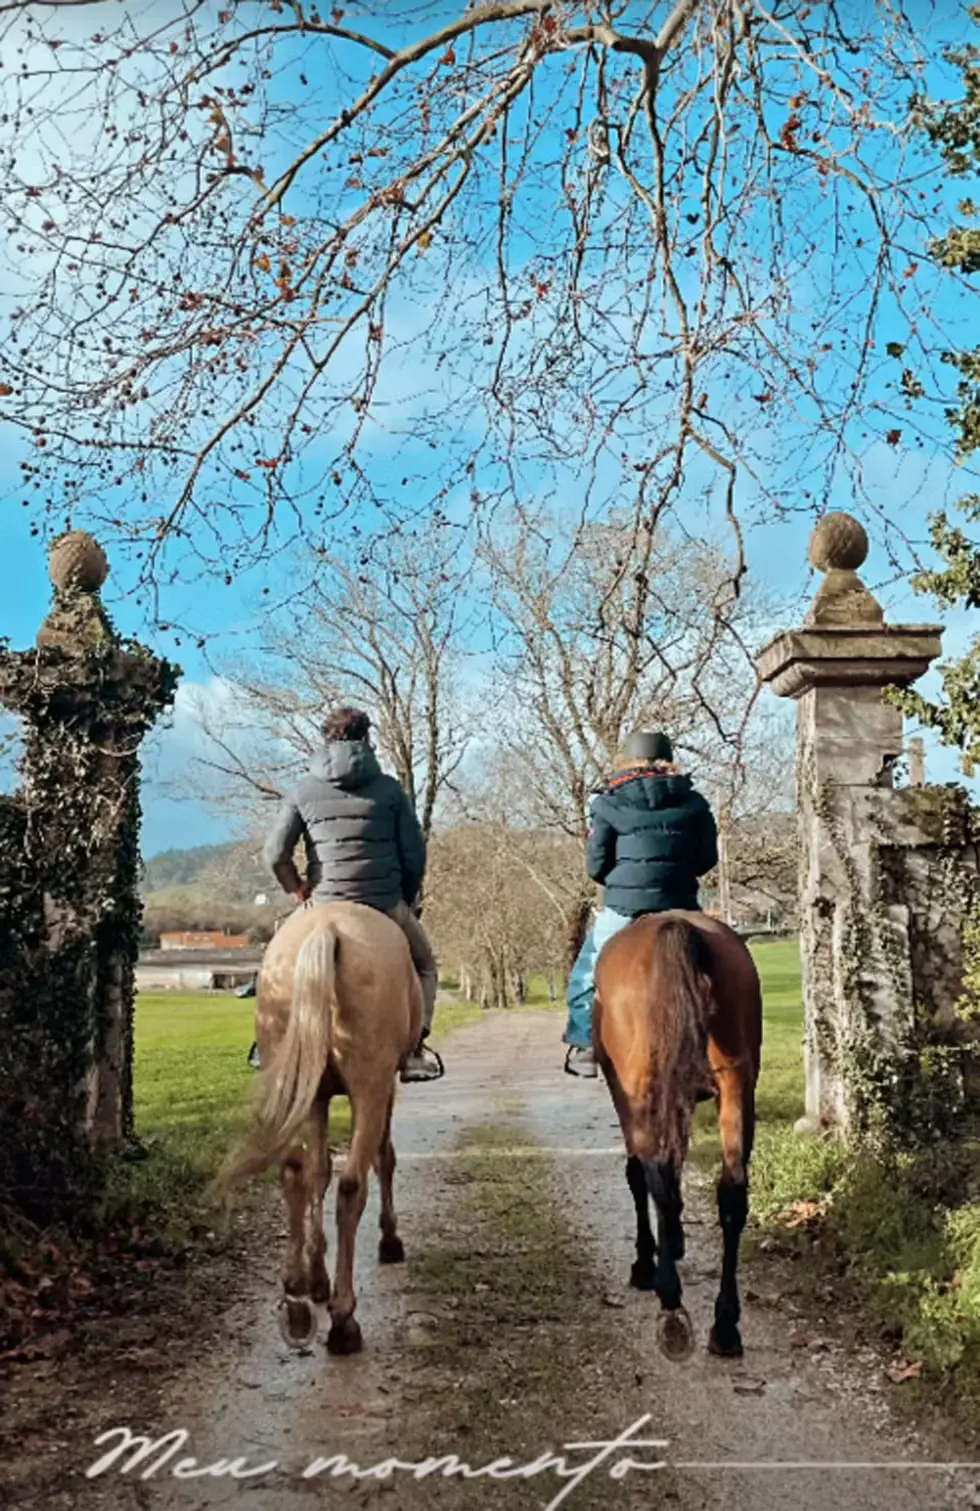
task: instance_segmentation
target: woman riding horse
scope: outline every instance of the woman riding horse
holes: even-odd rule
[[[639,915],[676,909],[698,910],[698,880],[717,866],[717,828],[708,803],[674,764],[671,742],[664,733],[634,732],[616,762],[616,773],[592,802],[586,862],[589,878],[604,886],[604,906],[589,929],[572,972],[567,993],[568,1023],[563,1042],[569,1046],[564,1069],[575,1076],[595,1077],[597,1072],[592,1043],[592,1015],[596,960],[604,944]]]
[[[711,1352],[732,1358],[742,1352],[737,1274],[740,1238],[748,1215],[748,1169],[753,1146],[755,1089],[760,1067],[762,1017],[759,975],[745,942],[725,924],[704,914],[698,906],[698,880],[717,864],[717,830],[707,802],[676,769],[666,735],[643,733],[629,739],[616,775],[594,802],[588,852],[589,876],[605,885],[605,903],[579,957],[569,989],[568,1070],[594,1076],[601,1066],[621,1125],[627,1154],[626,1178],[636,1208],[636,1255],[630,1278],[634,1287],[656,1291],[661,1303],[660,1343],[668,1358],[684,1357],[694,1345],[693,1328],[684,1308],[678,1264],[684,1254],[682,1176],[695,1104],[711,1098],[717,1103],[723,1162],[716,1195],[723,1245],[721,1278],[709,1340]],[[656,1211],[656,1233],[650,1221],[650,1200]]]

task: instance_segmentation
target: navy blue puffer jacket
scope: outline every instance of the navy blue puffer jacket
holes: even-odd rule
[[[717,866],[717,828],[708,804],[685,775],[636,770],[619,772],[593,801],[586,861],[589,878],[604,886],[604,906],[629,917],[674,909],[698,909],[698,879]]]

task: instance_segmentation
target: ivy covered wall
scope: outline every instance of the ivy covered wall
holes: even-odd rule
[[[963,788],[951,787],[894,790],[889,787],[848,791],[827,783],[813,804],[822,834],[829,839],[836,879],[828,890],[836,894],[827,925],[834,932],[834,979],[817,979],[823,1025],[831,1031],[823,1052],[838,1084],[851,1138],[881,1141],[898,1150],[975,1134],[980,1116],[980,1001],[978,997],[980,877],[977,866],[978,817]]]
[[[950,786],[895,786],[895,771],[906,744],[896,690],[912,687],[941,653],[943,626],[890,624],[857,573],[870,551],[865,527],[850,515],[832,512],[817,522],[807,556],[824,578],[801,628],[778,634],[758,655],[759,675],[777,694],[797,702],[797,797],[800,845],[800,913],[805,1032],[806,1113],[796,1126],[801,1133],[836,1133],[853,1143],[885,1143],[899,1152],[927,1143],[974,1135],[980,1115],[976,1072],[980,1040],[980,876],[977,865],[977,818],[962,788]]]
[[[141,907],[138,894],[140,743],[157,717],[173,701],[180,669],[117,636],[97,596],[108,567],[92,539],[75,532],[56,543],[50,558],[55,600],[34,649],[18,652],[0,646],[0,702],[21,717],[24,741],[20,791],[0,806],[0,1204],[40,1221],[77,1219],[98,1191],[107,1150],[117,1151],[133,1138],[132,1081],[133,972],[138,953]]]

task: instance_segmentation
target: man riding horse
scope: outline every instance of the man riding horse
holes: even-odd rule
[[[675,910],[698,910],[698,881],[717,865],[717,828],[708,803],[674,763],[670,739],[663,733],[634,732],[616,762],[616,772],[594,799],[591,810],[586,865],[589,878],[604,887],[604,903],[586,936],[570,977],[567,995],[569,1018],[563,1042],[569,1046],[564,1069],[575,1076],[595,1078],[597,1071],[592,1044],[592,1016],[596,961],[604,944],[640,915]]]
[[[264,848],[264,857],[283,889],[302,902],[356,902],[388,914],[404,931],[422,989],[424,1012],[421,1038],[400,1075],[403,1082],[431,1081],[442,1074],[440,1063],[423,1045],[430,1032],[438,983],[437,965],[427,936],[413,908],[426,871],[426,844],[409,799],[395,778],[382,772],[369,740],[370,720],[363,711],[344,706],[330,712],[322,727],[324,748],[313,757],[309,771],[283,805]],[[292,856],[301,837],[306,851],[307,878],[301,879]]]

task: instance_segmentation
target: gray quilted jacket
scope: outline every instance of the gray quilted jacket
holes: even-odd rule
[[[264,858],[285,891],[296,892],[301,882],[292,857],[299,839],[303,838],[307,859],[307,876],[317,901],[355,901],[388,912],[401,901],[414,902],[425,873],[426,849],[422,832],[408,798],[395,778],[382,773],[374,752],[366,742],[337,742],[328,743],[313,759],[308,774],[302,778],[294,794],[284,802],[264,848]]]

